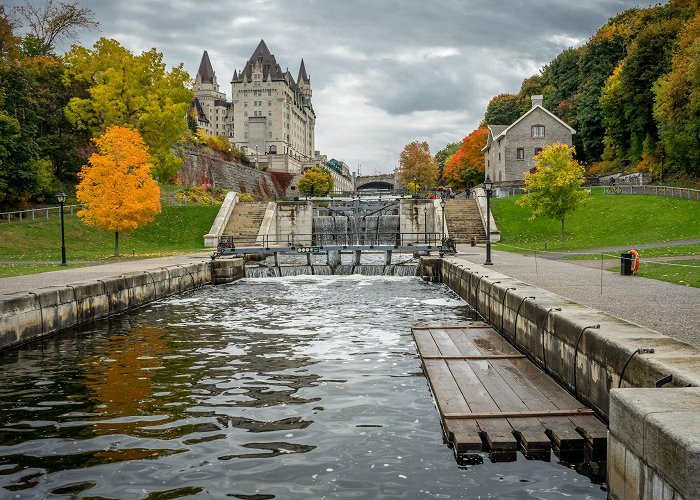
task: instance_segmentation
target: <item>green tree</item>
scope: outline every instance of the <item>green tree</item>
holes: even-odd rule
[[[700,10],[685,27],[679,40],[679,51],[673,56],[672,70],[657,82],[654,88],[655,99],[654,116],[657,121],[665,152],[671,163],[675,163],[688,173],[696,176],[700,176]]]
[[[404,147],[400,155],[400,165],[398,175],[399,180],[405,187],[415,180],[419,187],[433,187],[438,177],[438,168],[436,160],[431,154],[428,143],[415,141]]]
[[[500,94],[491,99],[488,105],[481,127],[488,125],[510,125],[520,117],[523,113],[518,96],[511,94]]]
[[[82,95],[72,98],[65,109],[68,120],[79,129],[89,131],[93,137],[101,135],[108,127],[118,125],[136,128],[143,138],[154,161],[154,177],[164,182],[173,178],[183,162],[173,154],[173,149],[188,129],[185,117],[194,94],[188,89],[189,77],[180,65],[167,72],[162,54],[153,49],[136,56],[123,47],[117,41],[102,38],[90,49],[75,46],[65,56],[67,65],[66,82],[84,88]]]
[[[584,183],[584,168],[573,160],[574,148],[564,144],[556,144],[545,147],[534,159],[538,162],[534,173],[528,173],[525,178],[526,194],[515,203],[532,209],[532,218],[544,216],[561,222],[562,249],[565,245],[565,239],[564,224],[566,216],[587,201],[588,193],[578,188]]]
[[[301,194],[308,196],[325,196],[333,190],[333,180],[331,174],[325,169],[319,166],[314,166],[306,171],[301,177],[298,184],[298,188]]]

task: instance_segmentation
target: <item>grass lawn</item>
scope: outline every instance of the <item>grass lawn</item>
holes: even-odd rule
[[[203,235],[207,233],[218,212],[219,206],[210,205],[206,206],[164,206],[161,214],[152,222],[128,234],[119,233],[120,256],[125,257],[151,257],[204,250]],[[60,218],[48,220],[0,225],[0,261],[60,261],[61,253]],[[114,259],[114,233],[100,230],[85,225],[76,217],[65,217],[67,261],[89,261]]]
[[[63,270],[72,268],[83,267],[79,265],[72,265],[62,266],[59,264],[5,264],[0,266],[0,278],[3,278],[17,276],[53,271]]]
[[[588,249],[618,246],[628,246],[633,249],[636,244],[680,240],[700,237],[700,202],[693,200],[644,195],[604,195],[594,192],[588,204],[576,210],[565,220],[566,250]],[[517,197],[492,200],[493,213],[501,236],[501,242],[497,245],[504,250],[517,251],[538,250],[561,251],[561,229],[559,221],[543,218],[529,220],[531,210],[515,204]]]
[[[700,244],[691,244],[687,245],[669,246],[656,248],[636,249],[641,258],[678,256],[700,256]],[[597,260],[601,257],[599,253],[593,253],[595,254],[582,255],[564,258],[564,260]],[[614,254],[615,257],[619,257],[619,252]]]
[[[650,262],[642,263],[637,274],[639,276],[693,287],[700,288],[700,258],[698,259],[675,260],[670,262]]]

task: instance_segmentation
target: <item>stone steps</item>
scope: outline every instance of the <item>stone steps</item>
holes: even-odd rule
[[[223,236],[232,236],[235,243],[245,246],[250,246],[254,245],[256,239],[266,211],[267,203],[237,203],[223,232]]]
[[[486,239],[486,234],[481,219],[480,213],[475,200],[451,199],[447,201],[445,208],[445,220],[450,238],[452,238],[458,243],[469,243],[472,237],[476,236],[478,242],[484,242]]]

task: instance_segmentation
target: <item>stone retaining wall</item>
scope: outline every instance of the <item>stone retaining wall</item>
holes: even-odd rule
[[[506,338],[524,352],[536,364],[609,423],[608,473],[610,498],[695,498],[700,489],[700,427],[684,425],[674,408],[687,397],[694,396],[683,411],[700,414],[700,398],[695,396],[697,389],[677,389],[700,385],[700,351],[694,347],[659,333],[576,303],[555,294],[498,273],[488,266],[480,266],[452,257],[443,259],[422,259],[422,274],[447,285],[470,304]],[[667,416],[652,427],[647,415],[655,411],[631,411],[642,396],[667,412]],[[645,443],[666,443],[665,452],[651,452]],[[655,388],[657,381],[670,375],[673,379],[661,388]],[[692,474],[677,474],[678,469],[691,470]],[[665,496],[654,496],[659,487]],[[637,432],[628,432],[632,425]],[[653,429],[653,435],[644,429]]]
[[[62,286],[42,288],[35,291],[6,295],[0,298],[0,350],[23,344],[65,330],[137,308],[156,300],[206,285],[230,282],[243,277],[243,259],[226,259],[212,263],[204,262],[181,266],[172,266]]]

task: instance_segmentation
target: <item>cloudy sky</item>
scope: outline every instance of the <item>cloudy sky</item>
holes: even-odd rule
[[[523,78],[533,75],[564,48],[581,45],[613,14],[634,6],[648,6],[648,1],[615,0],[314,0],[80,0],[80,4],[93,10],[102,27],[100,32],[80,33],[80,43],[90,45],[101,36],[114,38],[136,53],[156,46],[170,66],[182,63],[193,78],[204,50],[208,51],[222,91],[231,96],[229,81],[235,69],[241,70],[262,38],[283,69],[287,68],[296,77],[302,57],[312,82],[314,108],[317,115],[316,150],[344,161],[364,175],[394,170],[402,147],[413,140],[427,140],[433,153],[475,130],[491,97],[500,93],[517,92]],[[23,0],[10,0],[11,6]]]

